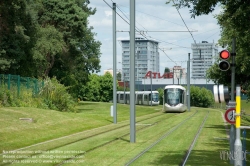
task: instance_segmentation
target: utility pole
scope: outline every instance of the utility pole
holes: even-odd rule
[[[150,71],[150,77],[151,81],[150,79],[151,85],[151,107],[152,105],[152,71]]]
[[[190,53],[188,53],[187,69],[187,103],[188,111],[190,111]]]
[[[123,100],[124,98],[124,105],[125,103],[125,99],[126,101],[125,94],[125,88],[126,84],[125,79],[125,73],[123,73],[123,81],[124,91],[124,95]]]
[[[116,83],[117,81],[116,82],[117,77],[116,79],[116,74],[117,66],[116,68],[117,63],[116,54],[116,3],[113,3],[113,121],[115,125],[117,122],[117,92],[116,85],[117,87]]]
[[[235,49],[235,38],[233,38],[232,43],[232,52],[231,54],[232,58],[231,75],[231,98],[228,104],[227,109],[231,108],[235,108],[236,105],[235,100],[234,90],[235,88],[235,54],[236,56]],[[230,133],[229,131],[230,137],[230,141],[229,139],[230,146],[230,150],[231,154],[234,154],[234,150],[235,136],[236,132],[235,134],[235,125],[231,124],[230,129]],[[232,158],[230,158],[230,164],[234,164],[234,159]]]
[[[130,141],[131,143],[135,143],[136,142],[136,138],[135,119],[135,81],[135,0],[130,0]]]
[[[240,117],[241,107],[240,88],[241,90],[240,86],[237,86],[236,89],[236,112],[235,116],[237,117],[235,117],[236,121],[235,119],[236,131],[236,136],[234,146],[234,157],[235,161],[234,162],[234,166],[242,166],[242,157],[243,159],[242,154],[243,156],[242,148],[242,144],[240,136]]]

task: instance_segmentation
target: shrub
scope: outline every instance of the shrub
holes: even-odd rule
[[[214,100],[213,95],[211,91],[206,89],[207,88],[202,88],[195,86],[191,86],[190,89],[191,95],[190,93],[191,106],[202,107],[208,107],[213,105],[214,104]]]
[[[25,86],[21,86],[19,96],[18,96],[16,87],[14,85],[9,91],[8,87],[3,84],[0,88],[0,107],[2,106],[6,107],[10,106],[15,107],[33,107],[47,109],[52,109],[60,111],[75,111],[75,107],[76,103],[69,93],[67,92],[67,88],[63,85],[58,82],[55,78],[50,79],[46,78],[44,82],[44,86],[41,89],[39,94],[35,96],[33,90],[28,88]]]
[[[53,79],[46,78],[44,81],[44,85],[40,93],[40,96],[44,99],[44,103],[49,107],[47,108],[54,109],[60,111],[75,111],[75,107],[76,103],[73,99],[71,95],[67,92],[67,87],[66,87],[58,82],[56,78],[51,78]]]

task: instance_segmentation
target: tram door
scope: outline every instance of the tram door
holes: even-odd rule
[[[143,103],[143,99],[142,101],[143,94],[138,94],[138,104],[142,105]]]
[[[126,100],[126,104],[129,104],[130,102],[130,94],[126,94],[126,98],[125,96]]]
[[[143,94],[143,105],[148,105],[149,101],[148,100],[148,94]]]

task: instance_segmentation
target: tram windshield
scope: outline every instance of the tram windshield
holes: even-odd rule
[[[152,93],[152,101],[157,102],[159,101],[159,94],[157,93]],[[151,100],[151,92],[149,95],[149,100]]]
[[[184,90],[176,88],[168,88],[170,89],[166,89],[164,90],[165,102],[166,103],[172,106],[175,106],[179,104],[180,103],[184,104]]]

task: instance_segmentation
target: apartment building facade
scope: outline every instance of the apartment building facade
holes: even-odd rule
[[[135,80],[136,82],[140,81],[144,78],[146,73],[149,71],[155,72],[159,72],[160,68],[159,64],[160,60],[158,49],[158,45],[159,43],[157,41],[149,40],[142,38],[136,37],[135,40],[135,51],[136,49],[135,56]],[[122,80],[129,81],[130,79],[130,40],[121,40],[122,46]]]
[[[193,58],[192,56],[191,71],[191,78],[196,79],[205,79],[206,77],[206,71],[214,64],[216,56],[218,55],[218,48],[215,43],[208,43],[207,41],[203,41],[200,43],[193,43],[191,44],[192,52]]]

